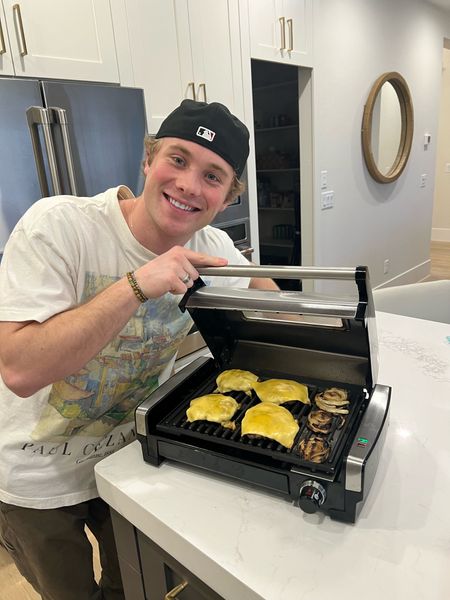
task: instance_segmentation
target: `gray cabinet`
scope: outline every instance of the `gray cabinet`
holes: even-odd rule
[[[168,597],[180,600],[224,600],[219,595],[166,552],[111,508],[112,518],[125,594],[127,600],[163,600]],[[167,596],[170,592],[174,592],[172,596]]]

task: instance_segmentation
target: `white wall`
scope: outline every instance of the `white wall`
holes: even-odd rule
[[[315,195],[314,218],[314,264],[325,266],[351,266],[362,264],[369,265],[373,287],[396,278],[395,283],[418,281],[429,272],[429,249],[431,234],[436,147],[440,94],[443,38],[450,35],[450,14],[422,0],[314,0],[314,169]],[[388,71],[397,71],[407,80],[413,100],[415,129],[411,154],[405,170],[395,183],[381,185],[372,180],[364,164],[361,147],[361,125],[364,105],[372,85],[379,75]],[[328,171],[328,188],[335,191],[335,207],[321,211],[319,175],[322,170]],[[432,143],[425,149],[423,139],[425,132],[431,133]],[[422,172],[428,175],[427,187],[419,187]],[[383,274],[384,259],[390,260],[389,274]]]
[[[437,149],[433,222],[432,239],[436,241],[443,241],[450,242],[450,40],[447,40],[446,47],[443,51],[443,72],[441,101],[440,105],[439,128],[437,140]]]

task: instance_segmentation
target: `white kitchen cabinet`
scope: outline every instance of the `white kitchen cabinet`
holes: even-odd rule
[[[21,0],[2,0],[4,12],[0,12],[4,36],[9,38],[11,53],[10,66],[13,66],[13,74],[20,76],[72,79],[105,82],[120,82],[115,48],[114,33],[109,0]]]
[[[248,0],[251,58],[302,66],[312,67],[312,0]]]
[[[177,104],[185,97],[193,97],[192,62],[190,51],[183,51],[182,44],[188,44],[189,36],[189,24],[187,20],[187,6],[183,20],[176,22],[176,2],[172,0],[127,0],[126,6],[131,60],[133,75],[133,85],[144,89],[147,115],[147,124],[149,133],[155,133],[162,121]],[[182,77],[181,66],[188,74]],[[187,4],[182,0],[182,6]]]
[[[238,23],[238,10],[237,3],[229,0],[189,0],[188,4],[192,55],[193,59],[194,79],[196,86],[196,98],[205,102],[220,101],[236,112],[240,112],[238,96],[242,95],[242,81],[240,75],[240,48],[240,35]]]
[[[5,15],[2,3],[0,2],[0,75],[14,75],[14,70],[10,48],[8,32],[6,25]]]
[[[239,116],[243,117],[243,106],[242,77],[240,57],[240,37],[238,0],[216,0],[212,2],[205,0],[127,0],[126,4],[129,36],[135,86],[144,88],[146,100],[148,127],[149,133],[155,133],[163,120],[184,98],[222,102]]]

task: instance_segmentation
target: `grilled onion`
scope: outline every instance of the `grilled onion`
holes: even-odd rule
[[[298,446],[300,455],[306,460],[317,463],[323,463],[328,457],[331,449],[329,444],[326,439],[319,435],[312,435],[303,439],[302,439]]]
[[[319,433],[326,434],[330,432],[332,428],[333,422],[333,415],[329,412],[320,409],[316,409],[311,411],[308,416],[307,421],[307,426],[313,431]]]
[[[320,393],[315,396],[315,404],[321,409],[333,414],[348,414],[349,411],[345,408],[349,403],[347,390],[345,390],[333,387],[334,388],[329,388]]]

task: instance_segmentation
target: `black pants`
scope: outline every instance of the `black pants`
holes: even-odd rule
[[[0,537],[4,545],[14,560],[20,572],[41,596],[43,600],[125,600],[124,596],[109,508],[103,500],[98,498],[72,506],[42,510],[18,507],[0,502]],[[94,579],[92,546],[84,531],[86,524],[98,541],[102,571],[101,579],[98,586]]]

